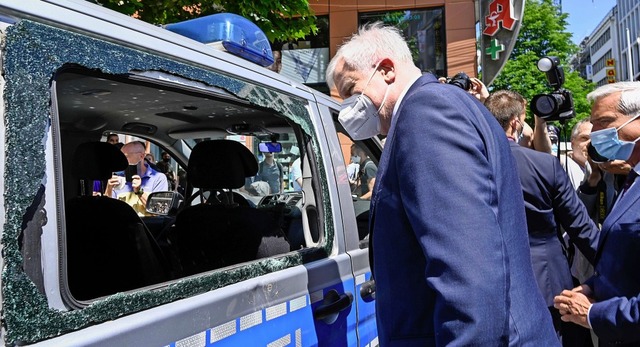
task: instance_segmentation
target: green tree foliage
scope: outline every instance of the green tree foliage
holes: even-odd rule
[[[523,21],[516,43],[507,63],[490,87],[490,90],[510,89],[519,93],[530,101],[535,94],[550,93],[553,89],[548,85],[545,74],[537,69],[537,63],[540,58],[547,56],[557,56],[563,66],[565,74],[565,82],[563,87],[573,93],[574,105],[576,117],[568,122],[567,129],[571,128],[578,120],[589,117],[590,107],[585,95],[594,89],[594,84],[584,79],[575,71],[571,73],[568,64],[569,58],[578,51],[578,47],[571,40],[571,33],[566,31],[568,14],[560,12],[559,8],[552,4],[552,0],[526,0]],[[528,110],[528,121],[532,123],[533,117]]]
[[[146,22],[154,24],[165,24],[182,21],[220,12],[227,12],[240,15],[251,20],[264,31],[270,42],[296,40],[317,32],[316,18],[309,6],[308,0],[201,0],[197,1],[189,0],[87,0],[127,15],[133,15]]]

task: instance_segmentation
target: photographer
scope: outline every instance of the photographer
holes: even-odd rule
[[[540,152],[551,153],[552,149],[551,141],[548,134],[546,120],[534,115],[535,117],[534,130],[527,123],[523,123],[523,129],[517,142],[522,146],[540,151]],[[442,77],[438,78],[441,83],[448,83],[459,87],[467,91],[481,102],[484,103],[490,94],[484,83],[479,79],[474,77],[470,77],[463,72],[461,72],[450,78]]]

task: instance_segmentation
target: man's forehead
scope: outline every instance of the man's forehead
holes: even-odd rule
[[[121,150],[124,152],[131,152],[140,151],[143,147],[136,144],[125,144],[127,145],[123,146]]]
[[[336,66],[335,80],[338,92],[342,97],[349,93],[360,80],[362,80],[362,72],[353,67],[346,64],[342,59]]]
[[[591,117],[598,116],[602,115],[606,113],[617,113],[617,106],[619,102],[621,94],[620,92],[608,95],[595,100],[591,108]]]
[[[589,122],[584,122],[580,124],[578,132],[580,133],[585,132],[590,132],[591,128],[592,128],[592,124]]]

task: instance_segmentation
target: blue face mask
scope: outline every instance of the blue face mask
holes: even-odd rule
[[[597,152],[600,155],[610,160],[628,160],[632,153],[636,143],[640,138],[633,141],[623,141],[618,138],[618,131],[625,126],[640,116],[640,113],[630,119],[619,127],[617,128],[608,128],[592,132],[590,133],[591,143]]]

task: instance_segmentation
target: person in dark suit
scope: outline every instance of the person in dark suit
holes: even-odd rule
[[[353,139],[365,139],[381,133],[388,136],[379,162],[370,211],[370,251],[373,256],[372,269],[376,284],[376,313],[380,346],[501,346],[512,345],[559,346],[548,311],[536,284],[530,258],[522,193],[511,153],[504,133],[488,110],[470,93],[454,85],[441,83],[430,73],[423,75],[413,62],[410,50],[397,28],[384,26],[377,22],[363,27],[339,49],[327,68],[327,80],[330,88],[344,99],[338,119]]]
[[[504,130],[516,162],[524,199],[532,263],[538,286],[549,308],[556,330],[562,338],[563,346],[581,346],[590,345],[590,334],[588,330],[579,328],[572,324],[561,321],[559,311],[553,307],[553,298],[560,291],[574,287],[570,266],[562,239],[561,225],[571,241],[590,262],[594,260],[599,231],[577,194],[569,178],[558,159],[551,155],[521,146],[516,142],[526,116],[525,100],[519,93],[507,90],[500,90],[491,94],[485,101],[485,105],[498,121]]]
[[[634,168],[629,172],[627,181],[602,226],[598,249],[595,260],[595,274],[583,284],[571,290],[564,290],[554,298],[554,306],[559,309],[564,321],[572,322],[591,329],[598,337],[600,345],[640,345],[640,272],[638,268],[640,263],[640,185],[635,178],[640,168],[637,164],[640,160],[640,143],[636,142],[640,137],[640,82],[620,82],[602,86],[586,96],[592,102],[591,119],[593,126],[590,136],[592,144],[599,155],[611,160],[625,160]]]

